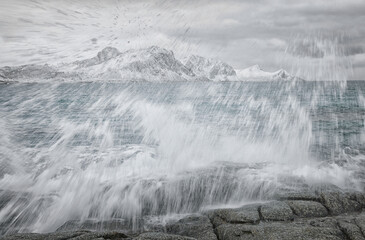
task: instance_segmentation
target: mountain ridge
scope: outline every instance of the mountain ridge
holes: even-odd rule
[[[87,81],[93,80],[140,81],[195,81],[199,80],[208,81],[246,81],[251,78],[255,79],[260,78],[268,80],[290,80],[292,77],[283,69],[271,73],[265,72],[257,65],[241,70],[236,70],[228,64],[222,61],[215,59],[211,59],[196,55],[190,56],[184,63],[177,59],[172,51],[156,46],[139,49],[132,49],[122,52],[113,47],[106,47],[100,51],[93,57],[68,63],[64,63],[54,66],[46,64],[42,65],[31,64],[11,67],[7,66],[0,68],[0,79],[5,80],[21,80],[25,81],[40,80]]]

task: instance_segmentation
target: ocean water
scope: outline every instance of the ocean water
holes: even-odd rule
[[[0,226],[2,234],[17,231],[47,232],[55,230],[68,220],[88,220],[107,221],[113,219],[124,219],[135,229],[143,227],[143,220],[159,216],[164,217],[197,212],[216,207],[237,206],[253,202],[270,200],[282,192],[313,189],[323,186],[328,186],[365,191],[365,81],[333,82],[230,82],[100,83],[96,82],[74,83],[24,83],[0,84]]]

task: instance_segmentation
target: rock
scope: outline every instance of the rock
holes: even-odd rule
[[[330,214],[334,215],[338,215],[342,213],[349,212],[360,211],[361,209],[361,204],[354,200],[351,200],[351,196],[350,195],[339,192],[323,192],[319,195],[321,196],[323,205],[329,210]]]
[[[170,223],[166,225],[166,227],[167,233],[185,236],[192,237],[199,240],[217,240],[217,238],[214,232],[212,224],[207,216],[197,215],[193,215],[186,217],[174,223]]]
[[[362,233],[359,227],[351,220],[339,220],[338,223],[339,228],[346,234],[349,239],[354,240],[365,240],[365,238]]]
[[[93,231],[122,231],[122,232],[130,234],[135,232],[132,227],[131,223],[123,219],[116,219],[105,221],[97,221],[88,219],[82,222],[75,220],[68,221],[56,230],[56,232],[63,232],[78,231],[82,230]]]
[[[328,212],[326,208],[320,203],[312,201],[308,201],[299,200],[295,201],[288,201],[286,202],[290,207],[294,213],[295,214],[300,217],[324,217],[328,215]]]
[[[218,239],[223,240],[232,240],[245,239],[249,240],[254,239],[259,239],[259,237],[264,235],[264,230],[262,226],[256,226],[241,224],[223,224],[216,228]]]
[[[365,212],[363,212],[355,218],[355,222],[362,232],[362,233],[365,237]]]
[[[250,204],[252,205],[248,205],[235,209],[219,209],[208,212],[208,215],[212,222],[215,227],[225,223],[248,223],[257,224],[260,220],[258,209],[261,206],[258,204]]]
[[[221,240],[241,240],[245,239],[249,240],[270,239],[290,240],[295,239],[324,239],[339,240],[345,238],[344,234],[339,230],[334,228],[321,228],[309,226],[298,226],[292,223],[265,223],[257,225],[237,224],[223,224],[217,228],[218,238]]]
[[[281,193],[276,195],[275,198],[279,200],[298,200],[315,201],[320,202],[321,200],[320,196],[314,192],[304,191],[302,192],[289,192]]]
[[[58,228],[57,227],[56,232],[64,232],[75,231],[79,229],[81,229],[81,222],[77,220],[71,220],[66,222]]]
[[[289,205],[284,202],[276,201],[272,202],[270,202],[262,205],[260,209],[259,210],[263,219],[267,221],[285,221],[292,220],[293,218],[293,213]]]
[[[337,220],[331,217],[325,217],[327,218],[322,218],[312,219],[309,221],[309,225],[316,227],[332,228],[336,228],[337,226]]]
[[[23,240],[21,239],[28,240],[42,240],[46,239],[45,235],[33,233],[25,233],[23,234],[16,234],[12,235],[4,236],[0,239],[5,240]]]
[[[71,232],[53,233],[45,234],[27,233],[11,235],[3,237],[2,239],[7,240],[22,240],[20,239],[29,240],[64,240],[68,239],[76,240],[80,240],[103,239],[131,239],[131,238],[124,234],[119,232],[101,232],[95,233],[97,232],[90,232],[80,231],[78,232]]]
[[[150,232],[146,233],[143,233],[139,235],[139,236],[134,239],[138,240],[197,240],[194,238],[187,237],[176,235],[170,234],[158,232]]]
[[[360,204],[362,208],[365,208],[365,194],[364,194],[360,192],[349,192],[351,193],[347,193],[350,199],[356,201]]]
[[[117,232],[94,232],[90,233],[86,233],[82,235],[68,239],[71,240],[99,240],[120,239],[130,240],[133,239],[129,237],[123,233]],[[59,238],[59,240],[64,240],[64,238]],[[53,240],[55,238],[48,238],[51,240],[51,239]]]

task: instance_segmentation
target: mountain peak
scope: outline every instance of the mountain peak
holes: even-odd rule
[[[121,52],[116,48],[112,47],[106,47],[99,51],[95,57],[69,63],[61,64],[57,66],[41,65],[28,65],[16,67],[8,67],[0,68],[0,79],[13,79],[36,78],[51,79],[55,78],[86,79],[95,79],[108,80],[112,79],[125,80],[169,81],[190,80],[232,81],[252,79],[291,79],[291,75],[282,69],[275,72],[266,72],[261,69],[259,65],[254,65],[246,69],[236,71],[233,67],[226,63],[217,59],[206,58],[201,56],[195,55],[190,56],[184,64],[175,57],[172,51],[156,46],[139,49],[132,49]]]
[[[194,55],[190,56],[185,64],[185,66],[191,70],[198,76],[202,77],[206,77],[211,80],[218,81],[220,81],[224,80],[225,81],[232,77],[236,76],[236,73],[234,69],[229,65],[219,60],[212,59],[208,59],[197,55]]]
[[[254,65],[248,68],[249,70],[254,71],[262,71],[261,67],[257,64]]]
[[[241,70],[237,70],[237,75],[239,79],[250,79],[255,80],[259,79],[268,80],[268,79],[273,80],[289,80],[293,78],[289,73],[282,69],[278,70],[274,72],[267,72],[262,70],[259,65],[254,65],[252,66]]]
[[[145,49],[149,52],[152,53],[162,54],[173,55],[173,52],[168,50],[164,48],[162,48],[158,46],[152,45],[154,46],[151,46]]]

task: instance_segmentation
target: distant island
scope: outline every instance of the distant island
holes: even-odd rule
[[[153,82],[166,81],[245,81],[292,80],[295,78],[283,69],[273,72],[265,72],[257,65],[241,70],[237,70],[226,63],[215,59],[210,59],[195,55],[191,56],[184,61],[176,59],[173,52],[156,46],[152,46],[148,48],[138,49],[133,49],[123,52],[113,47],[106,47],[94,57],[80,61],[55,65],[39,65],[33,64],[18,66],[7,66],[0,68],[0,81],[15,81],[34,82],[51,80],[70,81],[103,81],[107,80],[116,81],[149,81]]]

